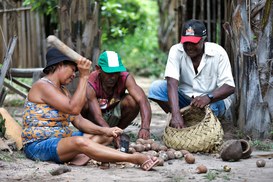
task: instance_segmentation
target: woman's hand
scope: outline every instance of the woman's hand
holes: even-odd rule
[[[103,127],[105,128],[104,132],[105,130],[105,135],[109,137],[113,137],[116,138],[124,131],[118,127],[113,127],[109,128],[107,127]]]
[[[82,58],[78,60],[77,63],[77,67],[79,71],[80,75],[80,77],[84,77],[86,76],[88,77],[90,73],[90,69],[92,62],[86,58],[84,57],[80,57]]]

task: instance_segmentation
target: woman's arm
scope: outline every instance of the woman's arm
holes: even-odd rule
[[[112,128],[107,127],[103,127],[96,125],[92,122],[84,118],[80,115],[77,115],[73,123],[73,125],[81,131],[85,133],[92,134],[101,135],[105,135],[111,137],[116,137],[120,135],[123,131],[123,130],[117,127],[110,127]]]

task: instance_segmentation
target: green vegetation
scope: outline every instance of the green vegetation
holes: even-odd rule
[[[217,179],[216,178],[218,174],[219,173],[209,170],[204,176],[204,178],[208,179],[210,181],[215,180],[213,179]]]
[[[13,107],[19,107],[24,105],[24,103],[25,99],[22,97],[17,98],[16,96],[16,98],[12,98],[9,102],[5,102],[4,105],[4,106]],[[28,90],[27,89],[20,86],[7,79],[5,80],[11,85],[18,90],[19,90],[25,93],[28,93]],[[30,88],[32,84],[32,78],[16,78],[16,80],[20,81],[20,82],[25,84],[29,86]],[[12,95],[15,93],[12,90],[8,90],[8,94]]]
[[[42,15],[51,15],[51,23],[57,23],[58,21],[58,13],[57,9],[58,1],[54,0],[24,0],[23,5],[24,6],[31,6],[33,11],[37,11]]]
[[[0,137],[3,137],[5,134],[6,129],[5,126],[5,120],[0,113]]]
[[[104,1],[102,15],[105,17],[101,19],[105,22],[111,21],[107,19],[111,17],[112,24],[104,23],[102,38],[102,50],[113,50],[119,53],[127,69],[132,73],[136,75],[147,76],[162,76],[166,64],[167,56],[164,52],[160,51],[158,44],[157,32],[159,19],[157,5],[156,1],[142,1],[132,0],[128,4],[128,0],[121,3],[117,0]],[[118,7],[113,9],[109,7]]]
[[[251,146],[258,150],[267,151],[269,151],[273,149],[273,145],[272,141],[266,140],[267,141],[255,140],[250,142]]]
[[[24,103],[24,100],[20,99],[13,99],[11,100],[3,106],[7,107],[23,107]]]
[[[224,170],[219,170],[213,169],[211,170],[210,170],[202,177],[208,180],[209,181],[214,181],[212,180],[218,181],[220,181],[216,179],[219,178],[220,178],[224,180],[225,181],[229,181],[231,180],[229,176],[230,173],[226,172],[222,171]]]
[[[101,46],[101,50],[112,50],[119,53],[126,67],[132,74],[149,77],[150,76],[162,76],[163,74],[167,58],[167,55],[159,49],[158,42],[157,33],[159,21],[158,8],[157,1],[155,0],[144,1],[134,0],[102,0],[98,2],[101,4],[100,24],[102,28]],[[58,23],[58,16],[57,12],[58,1],[52,0],[24,0],[24,6],[32,6],[32,10],[35,10],[50,17],[50,23]]]
[[[13,162],[17,160],[18,159],[24,159],[26,158],[24,153],[22,152],[24,151],[17,151],[12,153],[14,154],[7,153],[9,152],[1,152],[0,150],[0,161],[11,162]]]

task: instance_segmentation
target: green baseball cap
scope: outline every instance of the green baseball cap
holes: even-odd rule
[[[126,68],[123,66],[122,61],[120,57],[116,52],[112,51],[104,51],[99,57],[98,64],[102,69],[104,72],[109,73],[122,72],[126,71]]]

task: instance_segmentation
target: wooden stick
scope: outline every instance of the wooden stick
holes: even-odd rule
[[[188,110],[192,108],[191,107],[190,105],[185,107],[184,107],[180,109],[180,113],[183,113]]]
[[[53,35],[51,35],[47,37],[47,42],[49,43],[60,51],[64,54],[70,58],[74,61],[77,62],[77,60],[79,60],[82,56],[80,55],[65,44],[55,36]]]

